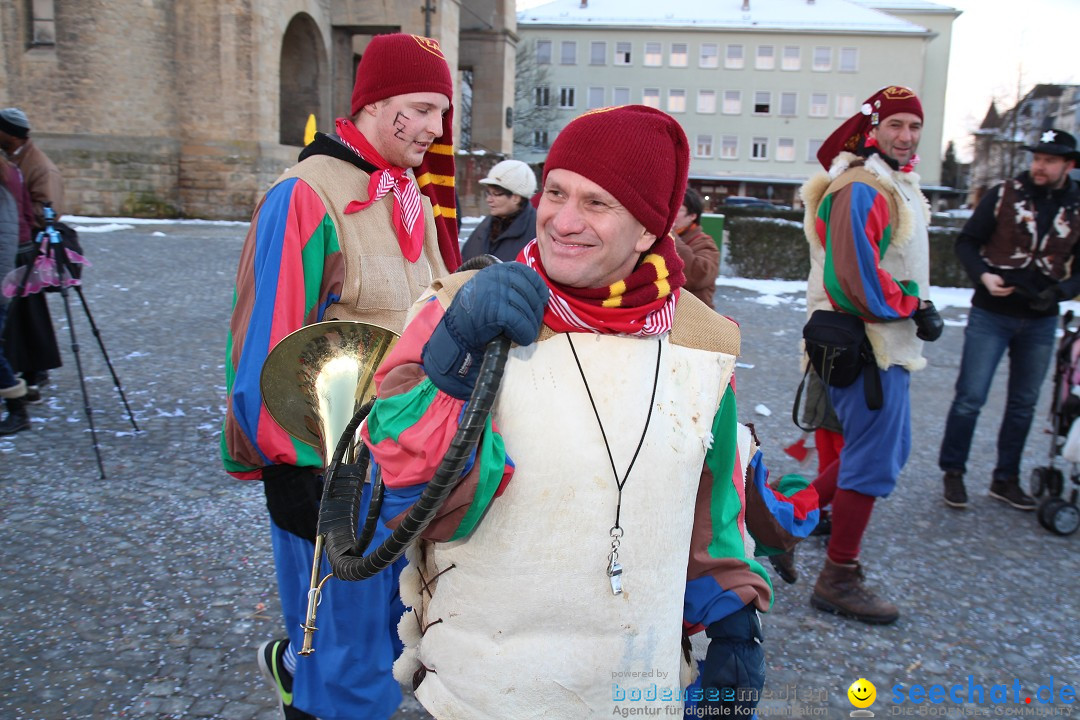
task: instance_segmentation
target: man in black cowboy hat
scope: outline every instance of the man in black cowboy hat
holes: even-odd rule
[[[974,429],[999,361],[1008,349],[1010,366],[1006,407],[998,439],[998,455],[989,491],[990,496],[1020,510],[1033,510],[1036,502],[1019,487],[1020,461],[1041,386],[1053,355],[1059,302],[1080,294],[1080,187],[1068,176],[1080,158],[1075,137],[1063,131],[1050,128],[1041,134],[1038,144],[1022,148],[1033,153],[1030,169],[991,190],[981,201],[956,242],[956,252],[974,282],[975,291],[967,327],[955,398],[949,411],[938,463],[944,474],[944,502],[952,508],[965,509],[968,501],[963,479]]]

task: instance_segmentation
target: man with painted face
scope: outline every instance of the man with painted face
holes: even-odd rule
[[[969,502],[963,480],[974,430],[996,369],[1006,349],[1009,355],[1008,395],[997,442],[997,459],[990,482],[989,496],[1019,510],[1034,510],[1035,500],[1021,489],[1019,480],[1021,459],[1041,387],[1053,355],[1060,301],[1080,294],[1077,258],[1080,253],[1080,186],[1068,176],[1080,158],[1075,137],[1065,131],[1050,129],[1042,133],[1038,145],[1022,147],[1033,153],[1030,169],[989,191],[982,199],[956,241],[956,252],[975,284],[954,401],[948,414],[938,462],[944,473],[944,502],[950,507],[963,510]]]
[[[859,112],[835,131],[824,143],[817,157],[827,171],[810,179],[802,189],[811,263],[807,292],[808,317],[818,310],[845,312],[862,320],[877,364],[863,369],[880,377],[880,407],[872,410],[871,394],[861,380],[845,387],[827,386],[829,398],[843,429],[844,442],[837,472],[826,472],[814,481],[822,506],[832,505],[832,528],[825,563],[813,590],[810,603],[819,609],[874,624],[892,623],[899,617],[899,609],[865,585],[859,546],[877,499],[891,494],[911,449],[909,382],[911,373],[924,367],[923,342],[937,340],[944,326],[929,297],[928,206],[913,170],[923,123],[922,105],[914,92],[905,87],[889,86],[869,97]]]
[[[282,716],[288,720],[386,718],[395,712],[402,698],[390,668],[401,647],[393,630],[403,609],[396,590],[399,566],[365,583],[330,583],[323,592],[317,652],[298,661],[303,614],[306,610],[324,460],[317,451],[294,440],[269,418],[259,388],[260,371],[269,351],[287,334],[310,323],[334,319],[363,321],[401,332],[409,306],[433,280],[461,264],[456,235],[451,138],[451,74],[436,40],[396,33],[372,38],[357,70],[350,117],[336,120],[336,134],[320,134],[300,155],[300,162],[279,178],[258,204],[240,257],[227,358],[228,409],[221,443],[225,469],[239,479],[262,479],[269,515],[279,590],[288,638],[269,641],[258,650],[258,664],[280,695]]]
[[[739,328],[684,290],[683,268],[670,231],[683,201],[690,155],[684,132],[670,115],[641,105],[595,110],[572,121],[559,134],[547,157],[535,239],[515,261],[443,278],[418,305],[401,339],[375,375],[380,395],[362,433],[383,473],[391,503],[419,495],[444,455],[475,383],[486,343],[503,333],[514,342],[489,424],[470,466],[416,546],[402,580],[402,598],[410,608],[399,628],[406,648],[394,671],[435,717],[481,719],[607,717],[625,710],[679,711],[686,700],[749,716],[765,678],[759,613],[770,609],[773,589],[753,550],[789,548],[816,523],[816,495],[795,475],[772,491],[752,429],[738,425],[732,374],[739,349]],[[708,643],[699,687],[686,691],[693,669],[689,637],[703,631]]]

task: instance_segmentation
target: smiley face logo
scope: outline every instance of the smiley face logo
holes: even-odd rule
[[[858,678],[848,689],[847,694],[850,702],[857,708],[864,709],[873,704],[876,698],[876,687],[869,681],[864,678]]]

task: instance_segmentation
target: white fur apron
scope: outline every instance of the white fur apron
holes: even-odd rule
[[[683,598],[696,494],[714,416],[735,364],[732,355],[674,346],[664,340],[573,334],[573,339],[621,479],[642,436],[656,365],[657,342],[663,346],[655,403],[646,439],[623,491],[620,525],[625,529],[620,548],[624,593],[614,596],[606,572],[618,492],[600,430],[565,334],[511,352],[494,415],[516,467],[515,476],[468,539],[414,548],[401,584],[405,605],[420,609],[421,624],[411,611],[400,624],[407,649],[395,668],[396,677],[409,684],[420,662],[429,669],[415,695],[440,720],[499,720],[580,718],[613,714],[613,681],[624,687],[679,687]],[[432,592],[420,595],[419,567]],[[634,680],[631,672],[652,674]]]

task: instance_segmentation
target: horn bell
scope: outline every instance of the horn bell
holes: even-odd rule
[[[271,417],[293,438],[322,451],[324,463],[328,462],[339,439],[358,409],[375,394],[374,373],[396,342],[399,336],[385,328],[360,322],[335,320],[312,324],[296,330],[277,343],[266,358],[260,376],[260,388],[264,404]]]

